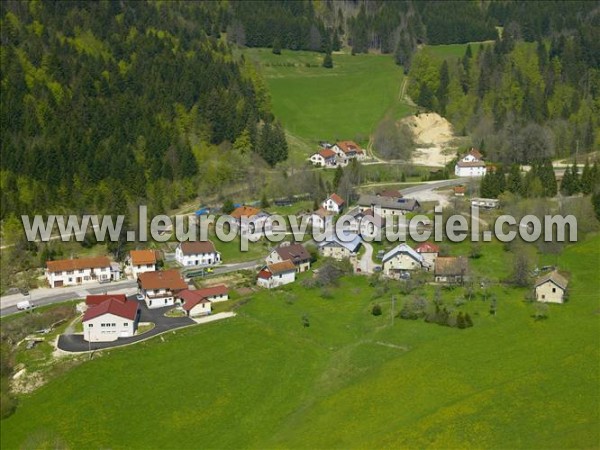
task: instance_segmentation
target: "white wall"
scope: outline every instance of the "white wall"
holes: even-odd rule
[[[84,337],[85,341],[98,342],[108,342],[113,341],[120,337],[129,337],[134,335],[135,331],[135,321],[131,320],[111,314],[104,314],[83,323]]]
[[[52,287],[56,287],[57,282],[63,281],[63,286],[68,286],[89,283],[93,283],[100,280],[109,280],[111,275],[110,266],[102,268],[76,270],[72,271],[52,272],[46,272],[46,278],[51,288]],[[92,277],[92,272],[96,274],[95,278]]]

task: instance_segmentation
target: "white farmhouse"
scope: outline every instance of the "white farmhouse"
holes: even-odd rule
[[[568,280],[556,271],[553,271],[548,274],[539,278],[538,279],[535,284],[535,299],[540,302],[559,303],[564,303],[566,290],[568,285]]]
[[[486,175],[486,165],[480,152],[472,147],[469,153],[459,159],[459,160],[455,166],[455,175],[461,177],[480,177]]]
[[[335,214],[339,214],[344,208],[345,202],[341,197],[334,193],[327,198],[327,199],[322,202],[322,207],[326,210]]]
[[[156,257],[156,251],[152,250],[130,250],[129,265],[134,279],[137,279],[138,275],[142,273],[147,272],[155,271],[156,269],[157,258]]]
[[[107,281],[111,279],[111,261],[106,257],[90,257],[92,258],[71,259],[63,260],[47,261],[46,266],[45,276],[48,283],[52,288],[66,286],[76,285],[101,281]]]
[[[181,277],[179,273],[175,268],[170,270],[150,272],[141,273],[138,277],[138,285],[139,291],[143,296],[148,308],[158,308],[167,306],[171,306],[175,304],[175,297],[177,293],[188,288],[187,284]]]
[[[345,163],[345,158],[338,160],[338,155],[337,157],[336,152],[330,149],[323,149],[318,152],[311,155],[309,159],[312,164],[318,167],[330,168],[334,168],[341,164]]]
[[[424,265],[424,260],[422,255],[417,252],[405,243],[402,243],[397,246],[385,254],[382,261],[382,268],[383,272],[386,276],[394,278],[406,271],[421,270]]]
[[[365,159],[366,155],[363,149],[361,149],[359,145],[353,141],[338,141],[332,148],[340,158],[361,160]]]
[[[271,289],[280,286],[294,282],[296,274],[296,267],[289,259],[284,261],[266,265],[259,273],[257,279],[257,285],[263,287]]]
[[[183,266],[210,266],[215,265],[221,262],[221,257],[220,253],[216,251],[214,244],[210,241],[196,241],[192,242],[181,242],[176,249],[175,258],[178,263]]]
[[[83,336],[86,341],[93,342],[107,342],[114,341],[120,338],[134,336],[139,317],[139,305],[136,301],[130,300],[121,301],[116,298],[111,298],[96,305],[88,307],[82,319],[83,329]]]

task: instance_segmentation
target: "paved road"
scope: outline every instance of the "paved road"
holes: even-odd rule
[[[151,322],[155,323],[155,327],[151,330],[140,335],[127,338],[120,338],[112,342],[94,343],[90,343],[84,340],[82,334],[66,334],[60,336],[57,345],[60,350],[71,352],[86,352],[90,350],[94,350],[117,347],[137,342],[162,333],[168,331],[192,325],[197,322],[187,317],[165,317],[164,314],[174,306],[169,306],[162,308],[152,309],[148,309],[145,302],[139,302],[140,306],[140,322]],[[137,300],[130,299],[132,302]]]
[[[115,293],[123,293],[130,295],[137,292],[137,283],[134,279],[102,284],[96,283],[58,288],[47,288],[31,289],[30,295],[24,296],[19,293],[7,296],[0,297],[0,318],[18,312],[16,305],[20,301],[28,300],[37,307],[61,302],[84,297],[90,294]],[[262,260],[256,260],[252,261],[232,264],[225,264],[214,268],[213,275],[224,274],[241,270],[253,269],[260,264]]]
[[[0,315],[1,317],[18,312],[16,305],[20,301],[28,300],[37,307],[74,299],[82,298],[90,294],[115,293],[121,293],[130,294],[137,290],[137,284],[135,280],[126,280],[124,281],[114,282],[105,284],[93,283],[82,285],[51,289],[47,288],[32,289],[29,294],[25,296],[19,293],[11,295],[0,297]]]

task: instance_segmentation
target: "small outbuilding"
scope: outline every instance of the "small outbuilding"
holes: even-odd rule
[[[555,303],[564,303],[568,284],[568,280],[557,271],[555,270],[537,279],[534,287],[535,295],[535,299],[540,302]]]

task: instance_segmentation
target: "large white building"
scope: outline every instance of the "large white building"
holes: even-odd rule
[[[210,241],[195,241],[193,242],[181,242],[176,249],[175,254],[175,258],[178,263],[183,266],[211,266],[221,262],[221,255],[215,248],[214,244]]]
[[[139,304],[134,300],[123,300],[116,297],[112,297],[96,304],[88,307],[84,314],[82,321],[83,327],[83,336],[86,341],[93,342],[107,342],[114,341],[120,338],[134,336],[139,318]]]
[[[138,277],[138,288],[140,293],[144,296],[144,300],[149,308],[157,308],[174,305],[176,294],[183,290],[188,289],[188,286],[175,268],[170,270],[150,272],[141,273]]]
[[[111,261],[106,257],[92,257],[90,258],[71,259],[63,260],[47,261],[46,266],[45,276],[49,286],[53,288],[58,287],[76,285],[101,281],[109,281],[111,278]]]
[[[459,160],[455,166],[455,175],[461,177],[480,177],[486,175],[486,165],[480,152],[473,147],[468,154],[459,159]]]

